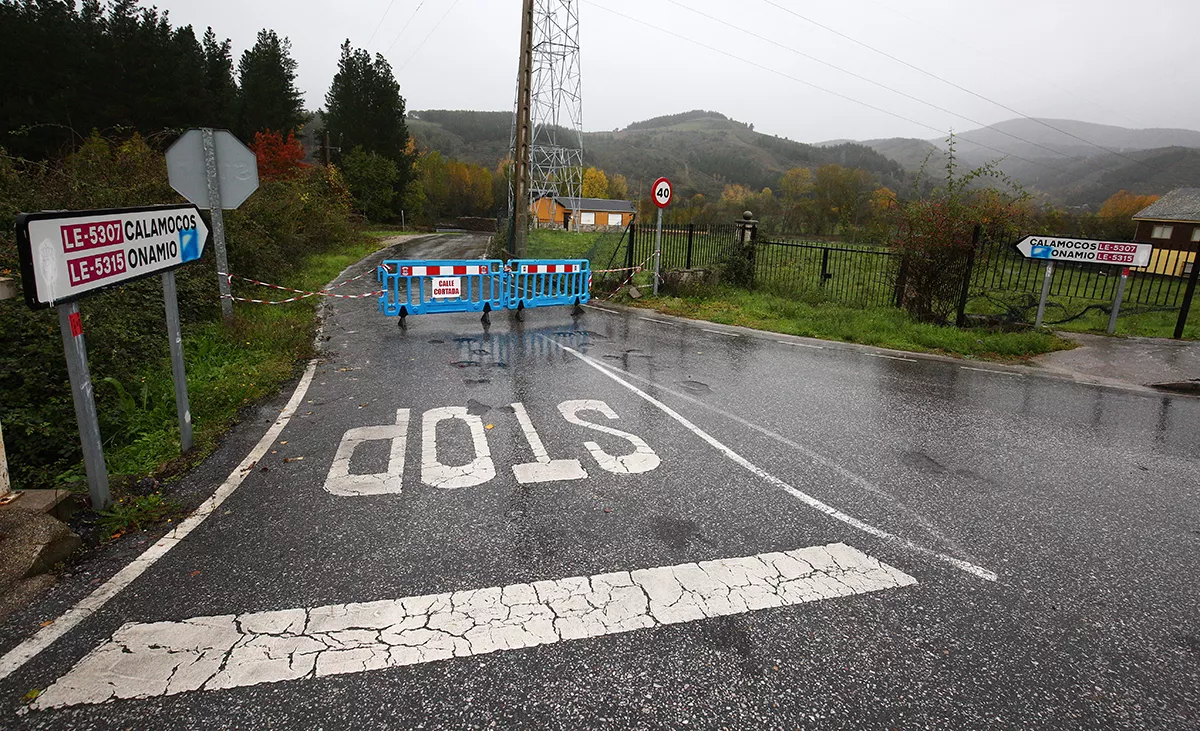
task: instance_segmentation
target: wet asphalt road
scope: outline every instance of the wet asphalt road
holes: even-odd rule
[[[362,301],[333,301],[327,310],[325,354],[297,411],[268,452],[212,516],[94,615],[0,683],[2,728],[312,728],[605,727],[848,728],[1200,728],[1199,400],[1087,386],[981,366],[879,357],[868,351],[674,320],[650,313],[589,309],[577,319],[565,307],[526,311],[523,323],[497,312],[486,330],[475,315],[411,316],[407,333]],[[916,580],[907,585],[529,647],[368,670],[164,695],[147,687],[143,698],[66,705],[18,714],[25,691],[50,687],[124,625],[378,601],[754,556],[841,543]],[[4,652],[145,547],[125,545],[57,588],[43,605],[5,624]],[[345,435],[397,424],[399,409],[407,414],[401,470],[393,440],[364,441],[349,460],[350,474],[390,474],[384,494],[331,493],[330,471]],[[214,490],[262,435],[290,392],[238,429],[223,450],[180,486],[200,498]],[[587,477],[521,484],[511,467],[535,461],[529,424],[552,460],[577,460]],[[408,245],[411,256],[467,255],[482,239],[466,236]],[[477,419],[495,476],[482,469],[427,471],[430,460],[454,467],[478,460]],[[424,425],[444,407],[462,408],[429,431]],[[645,456],[626,472],[611,457]],[[477,484],[437,488],[438,476]],[[596,431],[579,420],[635,436]]]

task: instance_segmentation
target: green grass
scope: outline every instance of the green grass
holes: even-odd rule
[[[193,417],[195,449],[181,458],[169,360],[147,365],[140,378],[141,387],[134,393],[123,395],[122,401],[128,413],[129,433],[110,439],[123,445],[109,448],[106,455],[110,475],[171,474],[202,460],[215,449],[222,434],[236,421],[240,410],[272,395],[297,374],[305,360],[312,356],[319,298],[315,297],[284,305],[235,304],[233,323],[207,322],[184,327],[184,346],[190,402]],[[279,284],[312,291],[323,286],[350,265],[381,248],[378,238],[367,235],[343,251],[310,256]],[[266,299],[281,299],[290,295],[261,289],[250,296]],[[375,281],[364,277],[359,288],[349,284],[346,289],[356,293],[369,291]]]
[[[533,258],[556,259],[573,259],[586,258],[590,260],[594,268],[607,265],[614,252],[621,243],[622,231],[582,232],[577,233],[560,229],[533,229],[528,236],[528,257]],[[617,261],[616,266],[622,265]]]
[[[1017,362],[1039,354],[1073,347],[1070,342],[1049,333],[1021,332],[1007,333],[981,328],[962,329],[917,323],[902,311],[888,307],[861,308],[829,303],[805,301],[772,293],[721,286],[710,293],[688,297],[648,297],[630,303],[667,314],[787,334],[871,345],[915,352],[938,353],[994,361]]]

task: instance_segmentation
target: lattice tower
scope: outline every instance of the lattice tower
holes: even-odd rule
[[[579,202],[582,192],[583,163],[582,124],[582,96],[579,35],[579,0],[534,0],[532,36],[531,95],[530,113],[531,133],[529,168],[529,205],[545,194],[574,202],[568,209],[559,208],[555,221],[561,225],[564,210],[570,210],[571,228],[578,230],[580,217]],[[516,121],[514,116],[514,151]]]

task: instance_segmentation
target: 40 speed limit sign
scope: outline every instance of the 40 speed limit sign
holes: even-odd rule
[[[664,177],[660,177],[655,182],[652,189],[652,197],[654,202],[660,209],[668,206],[672,199],[673,191],[670,181]]]

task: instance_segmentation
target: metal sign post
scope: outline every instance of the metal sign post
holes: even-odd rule
[[[1043,284],[1035,322],[1035,328],[1039,328],[1042,326],[1047,300],[1051,285],[1054,268],[1054,263],[1052,259],[1047,262]]]
[[[1107,330],[1108,335],[1114,334],[1120,309],[1129,275],[1129,268],[1125,267],[1122,271],[1117,287],[1111,312]]]
[[[57,306],[75,412],[79,428],[92,508],[98,510],[108,507],[111,503],[107,471],[105,464],[92,384],[88,365],[78,302],[74,301]]]
[[[655,181],[652,190],[652,199],[658,208],[654,262],[653,294],[657,296],[659,291],[661,260],[662,219],[664,210],[671,202],[673,191],[670,181],[666,177],[661,177]]]
[[[227,320],[232,317],[232,303],[228,275],[229,271],[223,215],[223,209],[237,209],[259,186],[256,154],[227,130],[208,128],[188,130],[168,148],[166,154],[169,182],[173,188],[191,202],[210,211],[218,274],[218,283],[223,317]]]
[[[192,427],[178,307],[175,273],[172,269],[162,274],[165,308],[178,419],[181,441],[181,452],[185,453],[193,447]]]
[[[226,320],[232,319],[232,304],[230,282],[227,275],[229,271],[226,245],[216,147],[212,128],[203,128],[201,132],[204,155],[205,171],[208,204],[213,230],[213,236],[218,272],[218,283],[221,300],[222,317]]]

